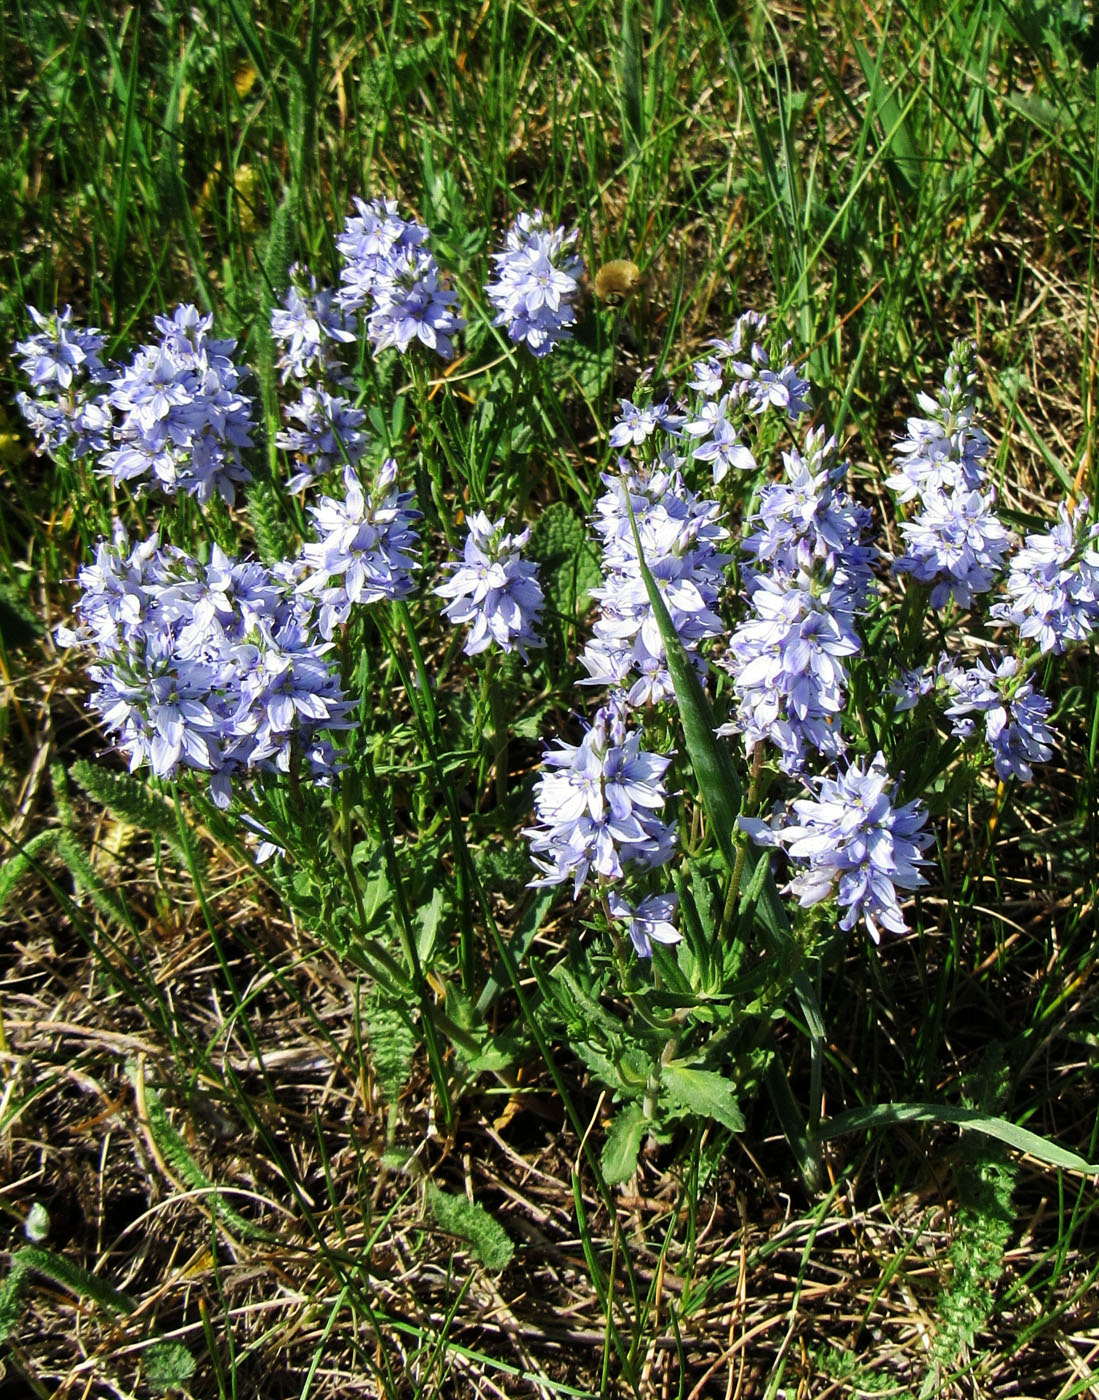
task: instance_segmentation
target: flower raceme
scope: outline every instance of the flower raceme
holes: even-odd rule
[[[414,554],[420,540],[415,527],[422,513],[411,507],[412,493],[396,490],[397,464],[391,457],[384,462],[372,490],[368,494],[353,467],[343,468],[344,500],[326,497],[308,508],[319,539],[303,547],[302,562],[308,575],[298,585],[298,593],[319,598],[318,628],[324,639],[331,639],[338,627],[348,620],[353,605],[405,598],[414,590],[412,572],[418,564]]]
[[[754,528],[740,546],[748,560],[742,574],[752,613],[734,630],[725,664],[733,679],[735,706],[732,719],[717,732],[726,735],[741,734],[748,752],[765,740],[779,749],[784,770],[799,773],[812,750],[834,760],[843,753],[844,743],[838,719],[845,707],[848,683],[847,660],[863,650],[856,621],[864,612],[873,589],[872,565],[878,551],[861,543],[871,517],[839,490],[848,468],[837,460],[836,443],[819,432],[807,435],[805,456],[795,450],[785,454],[785,480],[766,485],[760,493],[759,509],[749,522]]]
[[[442,611],[449,620],[469,627],[463,650],[468,655],[475,655],[494,645],[507,652],[517,649],[525,662],[528,648],[543,645],[537,631],[544,602],[535,564],[522,560],[520,552],[530,539],[530,527],[515,535],[504,533],[504,521],[491,522],[485,513],[478,510],[469,520],[462,560],[444,565],[452,576],[434,589],[435,594],[451,600]]]
[[[554,228],[540,209],[520,214],[507,232],[504,250],[492,255],[496,275],[485,287],[486,296],[497,313],[493,325],[506,327],[509,340],[526,346],[537,359],[548,355],[559,342],[571,338],[584,263],[575,252],[578,229]]]
[[[720,505],[688,491],[677,468],[668,469],[661,463],[602,478],[609,489],[596,503],[595,529],[602,539],[604,583],[592,592],[602,605],[591,639],[579,658],[590,674],[584,683],[618,686],[629,704],[635,706],[671,698],[673,691],[659,629],[643,579],[630,516],[631,508],[645,561],[659,589],[682,644],[696,658],[700,643],[725,632],[715,608],[730,556],[719,551],[729,532],[718,523]]]
[[[99,544],[94,563],[80,570],[79,626],[57,629],[61,645],[89,645],[96,658],[88,670],[95,688],[89,703],[134,769],[147,765],[158,778],[174,778],[182,768],[208,773],[215,802],[228,805],[232,775],[249,770],[289,771],[295,745],[320,780],[331,776],[337,758],[330,742],[319,738],[319,730],[346,728],[348,709],[327,644],[313,642],[309,605],[294,591],[290,568],[235,560],[215,546],[206,566],[153,536],[131,547],[120,525],[112,541]]]
[[[16,353],[23,357],[20,366],[30,383],[32,393],[20,392],[15,399],[42,452],[53,455],[66,446],[75,458],[106,450],[111,426],[111,415],[99,400],[89,396],[89,388],[102,382],[108,373],[99,356],[106,339],[98,329],[73,326],[71,306],[46,315],[30,305],[26,309],[37,331],[15,345]]]
[[[952,600],[970,608],[976,596],[991,590],[1013,538],[995,515],[995,492],[980,490],[986,476],[981,464],[989,449],[988,438],[972,425],[975,415],[976,349],[971,343],[960,340],[954,344],[938,398],[920,394],[917,402],[931,417],[908,419],[909,436],[896,446],[897,471],[886,481],[902,502],[918,497],[921,508],[915,517],[899,526],[907,548],[893,563],[894,572],[909,572],[918,582],[930,585],[930,605],[938,609]]]
[[[662,781],[672,758],[642,750],[640,732],[627,730],[627,709],[613,700],[601,708],[578,746],[560,741],[543,755],[543,772],[536,785],[535,806],[538,825],[527,830],[533,862],[542,873],[532,886],[557,885],[572,878],[574,899],[591,874],[606,882],[621,880],[629,863],[645,869],[665,864],[675,849],[675,828],[656,815],[663,808],[667,795]]]
[[[295,264],[290,269],[291,283],[280,306],[272,310],[270,317],[271,337],[281,350],[277,364],[283,384],[289,379],[324,381],[340,379],[346,372],[334,353],[333,345],[353,344],[357,337],[357,319],[354,313],[343,309],[338,300],[338,294],[327,288],[318,288],[316,279],[303,265]]]
[[[1073,510],[1066,501],[1059,506],[1057,520],[1047,532],[1027,534],[1023,547],[1012,557],[1004,587],[1007,598],[990,609],[992,618],[1017,625],[1021,637],[1037,641],[1041,653],[1062,652],[1068,642],[1086,640],[1099,625],[1099,523],[1088,524],[1089,503],[1085,497]]]
[[[336,299],[346,313],[367,307],[367,335],[376,352],[391,346],[403,354],[416,342],[446,359],[454,357],[453,337],[466,323],[456,312],[457,295],[443,284],[437,263],[430,249],[430,234],[425,225],[399,217],[395,201],[374,200],[368,204],[356,197],[357,215],[350,216],[335,243],[345,262],[340,274],[343,286]]]
[[[791,861],[803,867],[787,887],[804,909],[835,895],[844,914],[839,927],[848,931],[861,920],[875,943],[880,941],[882,927],[898,935],[907,931],[896,890],[913,890],[927,882],[918,867],[928,863],[921,855],[934,838],[923,830],[927,814],[918,800],[895,807],[896,790],[879,751],[865,768],[854,762],[841,775],[808,780],[818,796],[795,800],[788,811],[771,824],[758,819],[740,818],[740,825],[758,845],[783,848]]]

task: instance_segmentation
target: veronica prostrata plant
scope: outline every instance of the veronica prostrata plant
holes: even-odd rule
[[[818,987],[849,935],[861,927],[884,954],[911,927],[912,901],[935,878],[935,825],[946,816],[941,778],[964,762],[969,784],[1028,783],[1058,741],[1039,687],[1052,658],[1090,637],[1099,621],[1099,529],[1077,501],[1022,543],[998,517],[977,416],[975,356],[959,341],[935,395],[921,394],[887,479],[904,551],[892,559],[838,442],[814,419],[812,397],[791,343],[756,312],[747,312],[696,361],[682,390],[655,396],[645,375],[605,425],[602,491],[584,525],[565,504],[533,506],[523,441],[456,395],[438,366],[455,359],[466,322],[425,227],[394,203],[358,200],[336,244],[342,263],[336,289],[297,265],[270,317],[267,398],[211,317],[184,305],[154,321],[159,338],[112,362],[105,335],[29,308],[35,330],[16,345],[30,391],[19,397],[41,449],[75,471],[118,518],[79,570],[76,621],[58,640],[82,651],[104,739],[251,859],[303,923],[365,973],[380,1010],[405,1029],[386,1043],[425,1048],[435,1089],[449,1117],[460,1085],[481,1071],[506,1076],[560,1036],[609,1091],[616,1108],[602,1160],[608,1180],[625,1180],[645,1143],[710,1118],[731,1133],[746,1130],[742,1108],[764,1088],[810,1182],[818,1181],[824,1026]],[[504,329],[510,392],[494,397],[497,361],[471,360],[485,402],[525,411],[518,387],[528,371],[545,387],[584,314],[575,230],[538,212],[520,213],[493,255],[481,324]],[[787,1016],[807,1031],[812,1078],[808,1110],[800,1109],[787,1081]],[[541,923],[559,898],[567,934],[557,949],[537,943]],[[494,896],[503,858],[518,920],[502,930]],[[574,649],[547,644],[546,626],[584,625]],[[597,558],[600,576],[582,591],[561,578]],[[569,548],[554,552],[548,528],[564,509]],[[555,425],[538,417],[539,396],[525,397],[550,452]],[[274,476],[255,443],[264,411]],[[208,514],[174,510],[168,498],[193,498]]]

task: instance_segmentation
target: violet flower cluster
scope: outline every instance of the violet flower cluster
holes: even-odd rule
[[[420,343],[446,360],[454,356],[453,338],[466,322],[456,313],[457,295],[444,284],[436,259],[430,249],[430,233],[424,225],[400,218],[395,201],[373,200],[369,204],[356,197],[357,215],[350,216],[335,243],[344,261],[340,276],[344,285],[336,298],[345,313],[367,308],[366,333],[376,352],[392,346],[404,355],[413,344]]]
[[[318,287],[316,279],[303,264],[294,264],[289,271],[291,281],[280,306],[272,309],[270,316],[271,339],[281,348],[277,364],[283,384],[290,378],[318,383],[341,382],[347,372],[334,347],[355,343],[357,336],[357,317],[340,304],[337,293],[331,289]]]
[[[571,338],[584,263],[575,251],[579,229],[554,228],[541,210],[520,213],[507,232],[504,250],[492,255],[497,274],[485,287],[486,295],[497,314],[492,324],[506,327],[509,340],[526,346],[537,359],[548,355],[559,342]]]
[[[1067,501],[1060,503],[1057,520],[1047,532],[1027,534],[1023,547],[1012,557],[1004,586],[1005,600],[994,605],[989,616],[1017,627],[1022,638],[1035,640],[1041,653],[1061,653],[1069,642],[1087,640],[1099,625],[1099,523],[1088,523],[1089,503],[1085,497],[1073,510]]]
[[[1025,782],[1033,779],[1032,763],[1051,759],[1055,734],[1045,722],[1051,709],[1049,700],[1036,691],[1026,678],[1016,657],[1006,656],[993,669],[979,660],[971,669],[940,662],[938,679],[946,694],[945,715],[952,720],[952,733],[963,740],[969,738],[976,727],[972,715],[983,714],[985,736],[991,749],[997,776],[1004,781],[1014,776]]]
[[[251,479],[242,454],[252,443],[253,401],[242,389],[246,374],[232,360],[237,341],[211,337],[212,316],[202,316],[193,305],[179,305],[171,316],[154,317],[160,341],[140,347],[128,365],[110,369],[99,358],[105,339],[98,330],[73,327],[70,307],[45,317],[32,306],[26,310],[40,330],[16,346],[34,393],[16,399],[42,450],[53,455],[66,448],[73,457],[95,456],[98,472],[117,482],[149,479],[167,495],[183,491],[204,502],[218,495],[232,504],[238,486]]]
[[[153,317],[162,339],[139,348],[129,364],[110,377],[106,402],[114,412],[113,448],[99,456],[99,470],[117,482],[149,478],[167,495],[183,491],[204,502],[218,494],[231,505],[238,486],[251,479],[241,454],[252,445],[254,401],[241,390],[247,372],[238,368],[232,359],[236,340],[211,338],[212,315],[202,316],[193,305],[180,305],[170,317]]]
[[[848,465],[837,460],[836,443],[818,431],[808,434],[804,458],[796,449],[784,454],[785,479],[761,489],[758,512],[748,521],[754,531],[743,539],[741,548],[750,561],[742,571],[751,614],[735,629],[724,664],[733,677],[734,717],[717,732],[742,735],[747,753],[767,741],[778,749],[784,771],[799,774],[813,751],[833,761],[845,752],[840,720],[848,697],[847,661],[863,649],[856,621],[866,611],[873,589],[872,567],[878,551],[861,543],[871,515],[840,490]]]
[[[591,875],[605,882],[621,881],[629,864],[646,870],[667,863],[675,849],[675,828],[658,817],[667,797],[663,781],[671,757],[643,751],[640,732],[628,729],[628,710],[614,699],[597,711],[591,727],[577,746],[558,740],[555,748],[543,752],[543,771],[534,789],[537,825],[526,830],[533,862],[542,873],[533,886],[557,885],[572,878],[574,899]]]
[[[677,467],[661,464],[631,470],[625,461],[623,474],[602,477],[608,489],[597,502],[594,527],[602,542],[603,585],[591,591],[602,605],[591,638],[579,658],[589,674],[583,683],[619,688],[629,706],[656,703],[674,696],[663,644],[642,575],[630,514],[631,506],[642,553],[686,651],[702,664],[697,652],[702,641],[723,634],[724,627],[716,607],[729,557],[718,549],[729,533],[718,522],[720,507],[688,490]]]
[[[729,557],[719,550],[728,533],[719,522],[720,506],[693,493],[685,484],[674,448],[681,435],[683,416],[667,401],[641,407],[624,400],[610,442],[640,455],[640,462],[619,459],[620,472],[603,476],[607,490],[597,503],[594,528],[601,540],[603,583],[592,592],[602,607],[580,659],[589,674],[583,684],[610,686],[611,693],[581,745],[546,751],[536,794],[536,811],[542,826],[530,829],[532,857],[544,876],[534,884],[554,884],[574,875],[574,898],[592,870],[607,883],[621,881],[629,864],[644,870],[665,864],[674,850],[674,828],[655,816],[667,800],[662,780],[671,758],[640,749],[641,733],[626,729],[632,712],[674,696],[661,636],[641,572],[638,545],[684,646],[702,670],[700,644],[723,631],[716,607]],[[666,893],[647,894],[635,907],[617,888],[608,894],[609,917],[623,924],[639,956],[651,957],[654,941],[669,944],[680,939],[673,923],[677,897]]]
[[[505,532],[505,521],[491,522],[485,512],[477,511],[468,519],[468,531],[461,561],[452,561],[443,566],[452,575],[433,590],[438,595],[451,600],[442,611],[451,622],[469,627],[463,649],[468,656],[479,654],[494,645],[507,653],[515,649],[526,662],[528,647],[537,648],[543,644],[538,632],[544,601],[535,563],[522,560],[520,551],[530,541],[530,527],[514,535]]]
[[[938,609],[952,599],[969,608],[977,595],[991,590],[1013,538],[994,513],[995,492],[981,489],[986,478],[981,464],[988,451],[988,439],[972,426],[975,413],[976,353],[972,343],[958,340],[952,350],[942,389],[937,399],[921,393],[917,400],[929,417],[908,419],[908,436],[896,448],[898,470],[887,481],[900,501],[919,499],[920,511],[899,527],[908,547],[894,562],[895,571],[911,573],[918,582],[931,585],[930,605]]]
[[[318,539],[303,546],[302,563],[306,575],[298,585],[298,593],[318,599],[317,625],[322,637],[330,640],[337,629],[348,620],[353,605],[406,598],[413,590],[419,540],[415,525],[423,516],[411,506],[412,493],[396,489],[397,464],[391,457],[384,462],[372,490],[367,491],[352,466],[343,468],[344,499],[325,496],[308,508]]]
[[[766,317],[748,311],[737,320],[729,339],[711,341],[712,354],[694,364],[694,376],[687,384],[696,397],[683,425],[683,433],[693,442],[692,459],[708,463],[715,486],[731,471],[755,471],[757,466],[754,454],[742,439],[747,422],[771,409],[778,409],[792,422],[811,411],[808,382],[799,376],[795,365],[786,359],[790,346],[783,346],[783,361],[773,369],[770,353],[755,339],[766,333]]]
[[[281,306],[272,310],[270,321],[272,338],[281,350],[278,362],[283,384],[291,380],[300,391],[297,399],[284,405],[282,414],[287,425],[275,435],[276,445],[292,455],[295,468],[285,485],[292,493],[306,488],[321,476],[339,467],[358,465],[369,443],[363,428],[365,411],[354,406],[343,391],[351,384],[338,349],[357,340],[357,317],[340,305],[335,291],[318,287],[315,277],[298,263],[290,269],[291,282]]]
[[[39,451],[53,456],[66,447],[73,458],[106,451],[112,422],[110,413],[100,399],[88,392],[105,381],[109,373],[100,357],[106,338],[98,329],[73,326],[71,306],[45,315],[31,305],[25,309],[38,330],[15,345],[15,350],[22,358],[20,366],[30,383],[32,393],[20,392],[15,398],[26,422],[34,433]]]
[[[101,541],[93,564],[80,569],[79,626],[57,631],[61,644],[89,646],[97,658],[88,670],[94,685],[90,706],[128,760],[131,771],[147,765],[158,778],[172,779],[184,768],[209,773],[212,797],[221,807],[230,804],[232,777],[248,770],[288,771],[299,755],[319,780],[332,776],[337,752],[320,731],[346,728],[348,708],[328,645],[314,641],[310,606],[293,586],[292,569],[236,560],[215,547],[207,565],[174,548],[160,545],[157,534],[131,547],[120,524],[111,542]]]
[[[783,847],[790,859],[804,866],[785,889],[797,897],[801,907],[811,907],[835,895],[844,912],[839,926],[847,932],[861,921],[876,944],[883,928],[898,935],[907,931],[896,890],[913,890],[927,882],[918,867],[928,863],[921,854],[934,839],[923,829],[927,814],[918,801],[896,806],[897,791],[879,751],[865,768],[855,761],[840,774],[808,780],[815,797],[796,800],[775,824],[742,817],[739,823],[759,845]]]
[[[285,484],[287,490],[293,492],[305,489],[319,477],[342,466],[356,468],[370,443],[362,426],[366,418],[363,410],[353,407],[346,397],[332,394],[322,385],[306,385],[301,390],[299,399],[286,405],[283,411],[285,420],[291,425],[276,433],[276,445],[293,454],[296,468]]]

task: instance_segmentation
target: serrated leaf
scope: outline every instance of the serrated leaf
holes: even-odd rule
[[[104,883],[88,856],[72,833],[63,829],[57,835],[57,848],[71,875],[78,890],[89,897],[98,910],[107,918],[125,928],[134,929],[133,919],[123,899]]]
[[[661,1081],[669,1096],[677,1105],[701,1116],[711,1118],[738,1134],[744,1131],[745,1123],[736,1100],[733,1085],[719,1074],[673,1062],[662,1066]]]
[[[598,586],[601,577],[599,561],[594,547],[587,538],[583,522],[567,503],[559,501],[548,506],[542,513],[533,529],[528,548],[529,557],[539,564],[539,577],[544,592],[551,606],[563,616],[570,617],[586,605],[591,590]]]
[[[647,1124],[642,1105],[634,1101],[622,1107],[612,1120],[601,1156],[601,1169],[607,1185],[618,1185],[628,1180],[636,1171],[641,1142],[645,1132]]]
[[[150,1388],[158,1394],[165,1394],[172,1390],[183,1389],[194,1374],[196,1367],[195,1359],[183,1344],[175,1340],[160,1339],[147,1348],[143,1357],[145,1378]]]
[[[363,1009],[366,1035],[375,1076],[385,1102],[390,1105],[395,1104],[411,1076],[414,1057],[417,1046],[417,1038],[408,1024],[407,1015],[403,1015],[376,990],[365,1001]]]
[[[479,1204],[464,1197],[446,1193],[431,1183],[427,1189],[427,1202],[440,1228],[468,1242],[487,1271],[498,1274],[510,1263],[514,1253],[514,1245],[499,1223]]]
[[[47,848],[56,844],[59,834],[57,830],[52,829],[38,834],[25,844],[23,848],[9,857],[0,868],[0,910],[18,884],[33,867],[38,855]]]

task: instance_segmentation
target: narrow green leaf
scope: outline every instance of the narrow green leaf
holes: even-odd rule
[[[882,76],[880,69],[880,56],[876,62],[862,43],[855,42],[854,47],[856,55],[870,90],[870,102],[882,132],[883,149],[891,155],[891,167],[910,193],[919,190],[924,163],[921,151],[908,118],[908,114],[916,95],[903,107],[897,96],[897,88],[889,86]]]
[[[414,918],[416,943],[419,956],[422,964],[429,964],[434,954],[444,907],[443,889],[437,885],[432,893],[431,899],[417,910]]]
[[[736,855],[733,837],[741,805],[741,785],[728,751],[715,737],[715,718],[697,674],[680,641],[658,587],[646,563],[631,506],[630,517],[641,573],[660,631],[682,721],[687,750],[698,782],[709,825],[730,871],[734,868]],[[745,851],[745,866],[751,879],[759,863],[766,863],[756,909],[773,952],[795,964],[798,952],[766,855],[750,844]],[[812,1037],[824,1038],[824,1027],[816,994],[803,969],[792,974],[792,985]]]
[[[642,50],[640,18],[633,0],[622,0],[621,45],[619,60],[620,98],[624,130],[634,151],[639,150],[644,142]]]
[[[828,1141],[847,1133],[874,1129],[912,1122],[949,1123],[985,1134],[1050,1165],[1089,1174],[1099,1173],[1099,1164],[1090,1164],[1077,1154],[1041,1136],[1001,1118],[993,1117],[976,1110],[931,1103],[914,1102],[881,1105],[852,1109],[821,1125],[816,1134],[819,1141]]]

